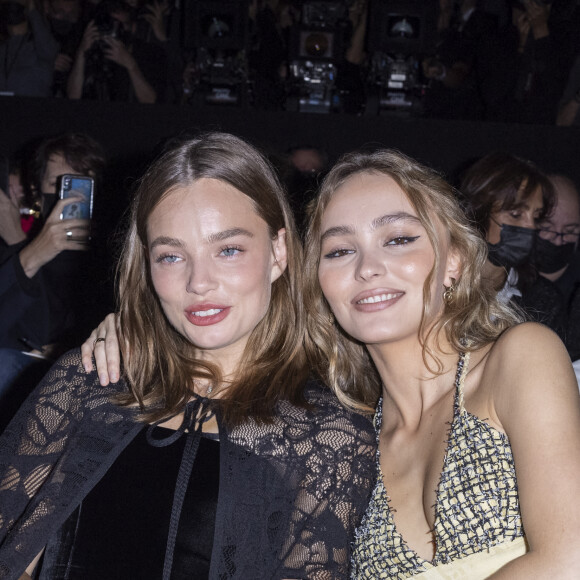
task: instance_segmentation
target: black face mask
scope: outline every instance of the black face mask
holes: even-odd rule
[[[21,4],[17,2],[11,2],[9,1],[0,3],[0,20],[4,21],[5,24],[9,26],[16,26],[26,21],[27,17],[25,7]]]
[[[535,257],[535,263],[538,271],[542,273],[551,274],[556,272],[562,269],[569,264],[575,251],[576,243],[569,243],[560,245],[556,245],[548,241],[538,237],[536,244]]]
[[[495,244],[488,243],[488,257],[491,263],[496,266],[500,266],[508,268],[520,266],[529,260],[537,239],[537,230],[533,229],[502,224],[499,243]]]
[[[45,219],[50,213],[56,204],[58,200],[58,195],[55,193],[41,193],[41,214]]]

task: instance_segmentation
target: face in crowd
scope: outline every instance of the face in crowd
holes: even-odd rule
[[[556,204],[550,215],[540,223],[536,248],[536,262],[539,273],[552,280],[557,279],[566,269],[577,250],[580,233],[580,196],[573,182],[568,178],[561,176],[550,176],[556,195]]]
[[[526,193],[526,184],[524,180],[518,189],[513,205],[509,208],[497,207],[491,212],[486,238],[489,248],[489,259],[495,266],[510,267],[516,267],[529,260],[535,245],[538,226],[544,211],[543,195],[540,186],[536,187],[531,193]]]

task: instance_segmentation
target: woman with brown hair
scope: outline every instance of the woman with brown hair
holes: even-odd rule
[[[493,152],[481,158],[468,168],[462,177],[460,189],[467,212],[488,243],[488,259],[484,266],[484,276],[490,279],[504,302],[514,296],[520,296],[537,276],[533,261],[538,226],[552,210],[555,198],[553,187],[547,176],[531,162],[504,152]]]
[[[573,500],[580,491],[580,402],[570,361],[560,340],[548,329],[533,323],[521,323],[518,315],[497,299],[497,293],[483,273],[487,257],[486,244],[472,228],[456,200],[454,191],[439,175],[396,151],[383,150],[372,153],[352,153],[340,160],[325,178],[312,213],[306,240],[305,293],[310,334],[320,377],[327,381],[344,404],[362,410],[376,407],[377,481],[363,521],[357,531],[352,561],[352,578],[510,578],[575,578],[580,560],[580,509]]]
[[[348,569],[349,542],[372,486],[374,441],[368,420],[341,407],[332,394],[310,379],[303,347],[305,325],[301,289],[302,252],[283,191],[269,163],[253,147],[232,135],[213,133],[175,145],[151,166],[138,185],[119,269],[120,333],[124,365],[121,381],[104,389],[95,373],[85,374],[79,351],[72,351],[60,359],[11,423],[0,442],[0,578],[19,578],[44,546],[39,578],[241,578],[346,578]],[[97,352],[103,350],[100,338],[95,344]]]

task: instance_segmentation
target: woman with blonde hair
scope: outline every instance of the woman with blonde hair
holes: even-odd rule
[[[369,420],[340,406],[330,391],[311,379],[304,351],[304,319],[301,276],[302,251],[284,194],[271,166],[252,146],[232,135],[213,133],[175,144],[150,167],[138,185],[119,269],[120,334],[124,365],[121,381],[103,389],[95,372],[85,374],[79,351],[72,351],[60,359],[13,419],[0,441],[0,578],[15,579],[35,571],[40,579],[181,578],[347,578],[350,540],[372,489],[374,442]],[[104,352],[101,337],[93,346]]]
[[[572,500],[580,491],[580,403],[571,364],[563,345],[550,330],[534,323],[521,323],[519,315],[497,300],[495,289],[481,276],[487,257],[486,245],[466,219],[450,186],[437,174],[396,151],[382,150],[372,153],[352,153],[342,158],[327,175],[312,211],[306,242],[305,293],[311,343],[319,372],[346,406],[362,409],[376,408],[377,480],[369,506],[357,532],[352,561],[352,578],[511,578],[574,578],[580,562],[580,509]]]

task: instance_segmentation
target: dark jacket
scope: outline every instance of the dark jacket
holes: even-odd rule
[[[210,578],[269,579],[326,577],[347,579],[351,539],[368,501],[375,475],[375,438],[370,420],[345,410],[329,390],[311,381],[304,392],[311,408],[303,409],[280,401],[272,424],[257,424],[251,420],[229,430],[218,418],[220,441],[220,481]],[[88,376],[82,369],[79,351],[72,351],[60,359],[18,413],[0,440],[0,561],[0,579],[16,579],[46,544],[47,548],[39,578],[55,580],[66,577],[67,552],[74,542],[74,525],[63,525],[144,424],[138,423],[136,411],[114,406],[109,397],[126,385],[102,388],[95,372]]]
[[[6,246],[0,242],[0,330],[0,348],[12,348],[24,351],[36,349],[48,344],[70,340],[69,334],[75,329],[75,316],[81,308],[86,280],[86,271],[87,252],[69,251],[62,252],[39,270],[35,276],[28,278],[25,274],[19,259],[19,252],[27,242],[10,246]]]

